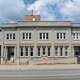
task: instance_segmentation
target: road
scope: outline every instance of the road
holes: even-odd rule
[[[69,70],[0,70],[0,80],[80,80],[80,70],[78,69],[74,69],[76,70],[70,69],[71,70],[67,69]]]

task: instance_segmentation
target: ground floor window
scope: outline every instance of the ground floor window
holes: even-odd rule
[[[63,57],[68,56],[68,46],[55,46],[55,56],[65,56]]]
[[[40,47],[36,48],[38,49],[38,56],[40,56],[40,52],[41,48]]]
[[[33,47],[30,47],[30,56],[33,56]]]
[[[23,47],[20,47],[20,56],[23,56]]]
[[[48,56],[50,56],[50,47],[46,48],[48,49]]]

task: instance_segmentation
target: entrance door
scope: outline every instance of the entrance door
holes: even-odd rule
[[[80,46],[75,46],[74,49],[74,56],[77,57],[77,63],[79,63],[80,65]]]
[[[8,52],[7,53],[7,61],[14,62],[14,47],[7,47]]]

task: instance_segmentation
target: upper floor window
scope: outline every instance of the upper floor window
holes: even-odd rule
[[[66,33],[57,33],[57,39],[65,39],[66,37]]]
[[[72,38],[76,40],[76,39],[80,39],[80,33],[72,33]]]
[[[44,40],[48,39],[49,36],[48,33],[40,33],[39,36],[39,38]]]
[[[25,39],[29,39],[27,40],[31,39],[31,33],[23,33],[23,34],[22,38]]]
[[[6,39],[9,40],[14,40],[15,38],[15,33],[7,33],[6,35]]]

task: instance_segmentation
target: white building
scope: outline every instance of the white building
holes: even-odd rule
[[[3,64],[43,64],[41,63],[45,64],[64,63],[77,63],[77,55],[79,58],[80,54],[80,24],[70,23],[72,22],[66,21],[40,21],[40,16],[25,16],[23,20],[17,23],[14,23],[2,25],[0,27],[0,63]]]

